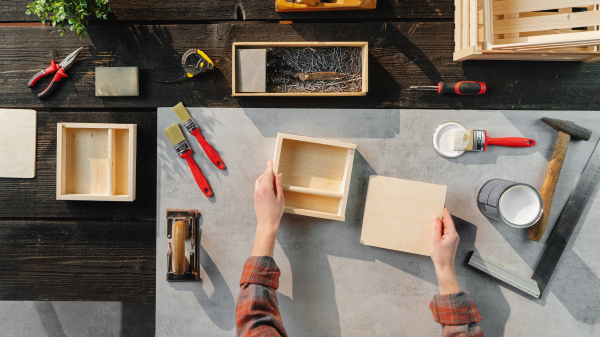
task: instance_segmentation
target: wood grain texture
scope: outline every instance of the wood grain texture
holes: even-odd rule
[[[115,301],[153,301],[155,296],[155,221],[115,222],[109,219],[88,221],[70,220],[0,220],[0,237],[2,241],[0,248],[0,300],[92,300]]]
[[[132,107],[153,109],[157,106],[173,106],[182,100],[187,106],[309,108],[445,108],[464,109],[542,109],[591,110],[600,105],[597,89],[600,84],[600,63],[489,62],[471,61],[462,63],[452,61],[454,25],[450,22],[418,22],[384,23],[317,23],[284,25],[269,23],[202,24],[170,26],[145,26],[115,25],[90,27],[88,38],[83,42],[75,35],[59,39],[56,28],[48,27],[0,27],[0,64],[0,99],[6,107],[60,107],[121,108]],[[234,41],[279,41],[367,41],[369,45],[369,93],[363,97],[335,97],[317,100],[304,97],[271,98],[231,97],[231,46]],[[103,98],[93,96],[95,66],[135,66],[140,67],[140,96],[125,99]],[[70,76],[64,80],[55,96],[43,102],[35,97],[38,88],[28,89],[25,84],[31,75],[48,64],[54,52],[58,60],[81,45],[86,47],[79,60],[67,72]],[[153,82],[150,78],[171,79],[180,77],[183,73],[179,64],[182,55],[190,46],[192,36],[198,37],[196,44],[212,58],[216,65],[216,70],[177,84],[164,84]],[[438,95],[428,92],[409,90],[410,85],[430,85],[441,81],[475,80],[487,82],[488,90],[485,95],[477,96]],[[48,85],[45,78],[38,86]]]
[[[453,11],[452,0],[427,1],[415,0],[405,0],[401,1],[389,0],[378,0],[376,9],[361,11],[345,11],[290,13],[275,13],[275,0],[205,0],[201,1],[193,0],[176,0],[172,1],[146,0],[131,1],[127,0],[110,0],[112,11],[109,16],[109,20],[131,21],[185,21],[256,20],[302,20],[357,19],[370,20],[377,19],[412,18],[416,19],[425,18],[451,18]],[[15,22],[23,22],[27,21],[40,22],[35,15],[26,15],[27,5],[31,0],[15,0],[2,4],[0,11],[0,21]]]
[[[0,177],[19,178],[32,178],[35,176],[36,158],[36,130],[37,114],[35,110],[0,109]]]
[[[430,256],[431,224],[433,216],[442,217],[443,208],[446,195],[446,186],[381,176],[370,176],[366,199],[361,236],[361,244],[423,255]]]
[[[38,112],[38,135],[37,144],[38,150],[36,179],[12,179],[0,178],[0,218],[83,218],[133,219],[142,220],[151,220],[155,218],[156,192],[156,111],[134,112],[96,112],[84,113],[76,112]],[[58,122],[88,122],[93,123],[108,122],[134,124],[138,124],[137,133],[138,145],[137,154],[137,197],[135,201],[130,203],[119,202],[115,203],[100,202],[64,201],[56,200],[56,139],[57,135],[56,126]]]

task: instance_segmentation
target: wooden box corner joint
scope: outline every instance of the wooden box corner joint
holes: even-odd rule
[[[333,220],[344,221],[356,145],[342,142],[278,133],[277,138],[274,157],[274,170],[276,174],[282,173],[286,213],[297,214]]]
[[[57,123],[57,165],[56,200],[121,201],[135,201],[136,169],[137,126],[133,124],[70,123]]]

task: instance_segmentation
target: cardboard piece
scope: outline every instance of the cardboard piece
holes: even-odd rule
[[[37,114],[34,110],[0,109],[0,177],[11,178],[31,178],[35,177],[36,152],[36,130]]]
[[[95,67],[95,92],[96,96],[139,96],[139,72],[138,67]]]
[[[446,186],[387,177],[381,176],[370,176],[361,235],[361,243],[366,245],[395,250],[429,256],[430,252],[431,225],[433,216],[442,217],[446,193]]]

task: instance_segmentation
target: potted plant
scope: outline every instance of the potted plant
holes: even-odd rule
[[[60,26],[60,36],[66,36],[65,26],[70,24],[70,30],[75,32],[83,39],[87,31],[86,26],[88,23],[87,17],[93,15],[97,18],[106,19],[108,14],[111,10],[108,4],[109,0],[35,0],[28,5],[27,14],[35,14],[40,18],[42,23],[48,21],[52,21],[52,26]]]

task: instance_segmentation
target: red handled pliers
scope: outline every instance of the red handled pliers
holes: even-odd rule
[[[54,60],[51,61],[51,65],[44,70],[42,70],[33,76],[28,83],[27,86],[30,87],[34,86],[37,81],[43,77],[49,74],[56,72],[51,82],[47,88],[36,96],[39,98],[43,98],[46,97],[56,90],[59,81],[63,78],[68,76],[64,71],[69,68],[83,49],[81,46],[80,48],[68,55],[60,64],[56,64]]]

